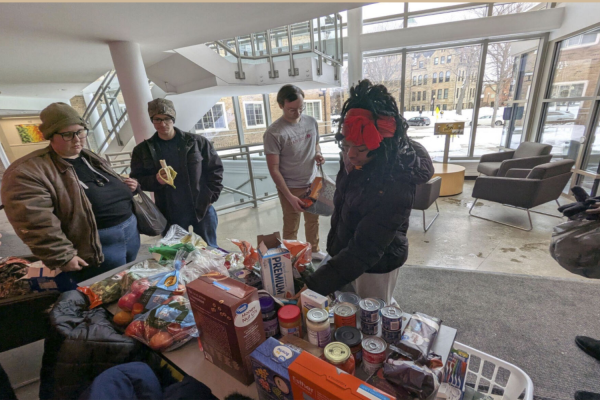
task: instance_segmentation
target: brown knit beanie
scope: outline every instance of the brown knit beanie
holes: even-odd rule
[[[158,98],[148,102],[148,112],[151,119],[158,114],[162,114],[167,115],[175,119],[176,117],[176,113],[173,102],[171,100],[160,98]]]
[[[42,124],[38,127],[46,140],[49,140],[53,135],[63,128],[72,125],[79,125],[87,127],[85,122],[74,108],[67,104],[62,102],[56,102],[58,103],[53,103],[40,112],[40,117]]]

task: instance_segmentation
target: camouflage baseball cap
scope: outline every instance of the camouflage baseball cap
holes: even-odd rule
[[[148,110],[150,118],[152,118],[158,114],[164,114],[169,116],[175,119],[176,117],[176,113],[173,102],[169,100],[161,98],[158,98],[148,102]]]

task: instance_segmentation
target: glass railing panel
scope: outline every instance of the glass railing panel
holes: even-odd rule
[[[304,22],[291,25],[291,30],[293,51],[311,50],[310,39],[310,26],[309,22]]]
[[[252,43],[250,35],[247,35],[243,36],[239,36],[238,40],[240,55],[247,56],[252,56]]]
[[[282,53],[286,53],[289,52],[289,45],[287,27],[282,27],[271,30],[271,37],[270,37],[272,53],[274,55]]]
[[[264,56],[268,55],[267,42],[268,38],[267,37],[266,32],[261,32],[254,34],[254,48],[256,56]]]

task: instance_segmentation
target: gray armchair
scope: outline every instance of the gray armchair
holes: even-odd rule
[[[413,205],[413,209],[420,210],[423,212],[423,228],[426,233],[439,215],[439,208],[437,203],[437,199],[439,196],[442,182],[441,177],[434,177],[426,183],[417,186]],[[428,225],[426,224],[425,215],[425,210],[435,203],[437,211],[436,215]]]
[[[529,211],[560,218],[559,216],[529,210],[539,205],[552,201],[557,201],[572,174],[571,170],[574,164],[574,160],[564,160],[556,162],[543,164],[531,169],[512,169],[508,171],[505,177],[477,177],[472,194],[475,199],[469,211],[469,215],[482,219],[523,230],[530,231],[533,227]],[[487,200],[526,210],[529,220],[529,229],[478,216],[472,213],[474,207],[478,200]]]
[[[477,170],[479,173],[489,176],[506,176],[507,171],[514,168],[531,169],[538,165],[550,162],[552,156],[550,153],[552,146],[550,145],[532,142],[522,142],[516,150],[486,154],[481,157]]]

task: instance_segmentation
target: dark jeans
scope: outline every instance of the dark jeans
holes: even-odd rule
[[[108,228],[98,230],[104,258],[104,262],[98,267],[85,267],[79,271],[64,272],[56,276],[57,283],[61,291],[72,290],[76,288],[78,283],[96,276],[133,261],[136,259],[140,246],[140,236],[137,227],[137,220],[134,214],[121,224]]]
[[[195,213],[189,213],[189,215],[184,215],[183,211],[170,221],[170,223],[163,233],[163,237],[172,224],[178,225],[187,231],[189,226],[192,225],[194,232],[202,237],[206,241],[209,246],[216,248],[217,247],[217,233],[218,217],[216,211],[212,205],[209,206],[205,215],[201,221],[197,221]]]

